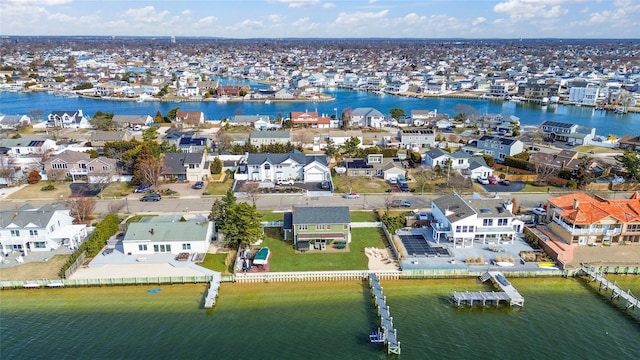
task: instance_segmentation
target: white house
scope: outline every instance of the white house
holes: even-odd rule
[[[370,127],[377,128],[381,127],[385,117],[381,112],[373,108],[357,108],[352,111],[350,115],[349,126],[366,127]]]
[[[164,216],[153,217],[147,222],[138,222],[129,224],[122,243],[125,254],[138,255],[143,255],[165,253],[175,254],[184,253],[206,253],[213,237],[213,222],[209,221],[204,217],[200,217],[187,221],[180,221],[183,215],[162,215]]]
[[[74,219],[70,214],[70,210],[58,203],[53,203],[36,208],[29,204],[24,205],[17,209],[0,210],[0,249],[4,255],[15,250],[27,255],[33,251],[48,251],[56,249],[62,245],[75,249],[87,236],[86,224],[73,224]]]
[[[56,150],[58,146],[54,140],[27,136],[15,139],[11,138],[4,139],[0,139],[0,147],[4,147],[9,149],[6,155],[13,156],[20,156],[33,155],[40,156],[50,151]]]
[[[78,110],[76,111],[53,111],[48,115],[47,120],[48,118],[49,127],[72,128],[92,128],[91,124],[89,123],[89,119],[84,116],[82,110]]]
[[[31,118],[26,115],[8,115],[0,114],[0,129],[15,129],[21,126],[28,125],[31,123]]]
[[[433,200],[431,209],[434,220],[432,224],[432,236],[437,243],[444,242],[450,242],[456,247],[472,247],[476,244],[513,244],[515,238],[521,235],[523,230],[523,222],[515,218],[513,214],[513,203],[500,199],[464,199],[456,193],[452,193]]]
[[[306,182],[304,183],[319,182],[331,179],[327,157],[324,155],[306,155],[296,150],[286,153],[264,153],[248,154],[245,164],[238,165],[238,171],[234,178],[238,180],[245,180],[269,182],[275,182],[280,179],[285,180],[291,179]]]

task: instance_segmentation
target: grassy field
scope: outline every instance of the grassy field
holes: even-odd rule
[[[221,254],[213,254],[207,253],[201,265],[202,266],[209,269],[223,273],[223,274],[232,273],[231,264],[229,267],[225,264],[225,260],[228,255],[223,253]]]
[[[333,178],[334,186],[334,193],[347,193],[351,188],[351,191],[359,193],[385,193],[390,187],[384,180],[375,178],[361,177],[336,176]]]
[[[12,199],[53,199],[57,200],[68,197],[71,193],[71,190],[69,186],[70,183],[65,182],[55,185],[55,189],[50,191],[43,191],[40,189],[50,183],[46,181],[42,181],[36,184],[28,184],[23,188],[9,195],[7,198]]]
[[[110,182],[106,187],[100,194],[103,198],[117,198],[128,195],[134,191],[135,187],[130,185],[126,182]]]
[[[352,223],[353,222],[374,222],[378,221],[376,214],[373,210],[368,210],[370,211],[351,211],[350,214]]]
[[[282,221],[284,216],[285,215],[281,212],[263,211],[259,213],[262,215],[261,221],[269,221],[267,222],[276,221]]]
[[[568,188],[564,187],[558,187],[550,185],[548,186],[537,186],[530,183],[526,183],[525,186],[520,192],[531,192],[535,193],[556,192],[566,192]]]
[[[23,280],[46,279],[59,279],[58,273],[67,260],[70,255],[55,255],[46,262],[30,262],[13,267],[0,269],[0,280],[11,280],[18,281]]]
[[[303,271],[326,271],[349,270],[358,270],[367,269],[368,265],[368,259],[364,252],[364,247],[374,247],[381,248],[385,247],[384,233],[378,228],[358,228],[352,229],[352,241],[349,245],[350,249],[348,252],[333,252],[297,253],[290,242],[285,242],[282,238],[279,228],[269,228],[265,230],[265,239],[261,245],[269,247],[272,253],[270,268],[272,272]]]
[[[228,176],[226,176],[224,181],[222,182],[208,182],[206,189],[206,193],[210,194],[211,195],[223,195],[230,189],[233,184],[233,179],[232,179]]]

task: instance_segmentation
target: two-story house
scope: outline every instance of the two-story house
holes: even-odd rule
[[[66,150],[59,154],[53,155],[42,163],[44,171],[47,176],[50,180],[58,179],[62,179],[70,176],[73,182],[106,183],[117,180],[117,160],[101,156],[92,159],[88,153]]]
[[[0,209],[0,249],[4,255],[12,251],[18,251],[24,254],[34,251],[48,251],[56,249],[60,246],[67,246],[73,250],[87,237],[86,224],[73,224],[74,219],[70,214],[70,210],[58,203],[52,203],[38,208],[28,204],[24,205],[17,209]]]
[[[40,157],[49,152],[57,149],[58,145],[54,140],[30,136],[25,136],[18,138],[10,138],[0,139],[0,147],[7,148],[6,156],[14,157],[35,156]]]
[[[182,181],[199,181],[205,179],[211,175],[210,170],[209,162],[205,153],[166,153],[163,159],[163,167],[162,176],[165,178],[173,178]]]
[[[596,129],[592,127],[583,126],[576,124],[552,121],[544,121],[540,126],[545,135],[553,140],[566,142],[577,145],[586,144],[594,139]]]
[[[84,116],[82,110],[78,110],[76,111],[52,111],[47,117],[49,127],[68,128],[79,128],[84,129],[93,127],[89,124],[89,119]]]
[[[401,146],[405,148],[420,149],[429,148],[434,146],[436,142],[436,132],[432,129],[422,128],[424,129],[400,129],[398,132],[398,136]]]
[[[199,111],[177,111],[175,121],[175,122],[184,126],[195,126],[204,124],[205,120],[204,112]]]
[[[640,244],[640,196],[637,192],[627,199],[608,199],[597,195],[593,196],[583,193],[575,193],[549,198],[547,204],[546,227],[563,241],[571,245],[583,245]]]
[[[290,118],[293,123],[294,127],[302,127],[325,128],[331,128],[331,119],[327,116],[323,115],[321,116],[316,112],[311,112],[305,111],[303,112],[291,112]]]
[[[363,159],[345,159],[346,175],[348,176],[363,177],[381,177],[386,180],[406,175],[406,171],[398,159],[388,158],[384,158],[382,154],[369,154]]]
[[[377,128],[381,127],[386,117],[382,113],[374,108],[367,107],[369,108],[356,108],[351,111],[349,122],[349,127],[366,127]]]
[[[328,245],[332,245],[337,248],[342,249],[351,241],[350,226],[351,220],[348,206],[326,206],[319,207],[297,206],[292,208],[291,212],[285,213],[283,231],[285,240],[292,240],[295,248],[300,251],[315,250],[325,250]]]
[[[144,126],[148,126],[154,122],[154,119],[149,115],[114,115],[112,120],[116,127],[123,129],[129,128],[133,128],[137,127],[140,128]]]
[[[104,147],[107,142],[120,141],[128,141],[133,139],[133,135],[130,131],[126,130],[118,131],[104,131],[96,130],[91,133],[90,138],[90,143],[92,147],[96,148],[100,148]]]
[[[462,150],[475,154],[479,153],[492,156],[497,161],[502,162],[508,156],[512,156],[523,152],[524,148],[524,144],[520,140],[497,136],[486,135],[478,139],[471,140]]]
[[[275,182],[278,180],[286,180],[291,179],[309,183],[320,182],[331,179],[328,163],[326,155],[306,155],[297,150],[294,150],[288,153],[264,153],[248,154],[245,163],[239,165],[235,178],[239,180],[244,180],[268,182]]]
[[[437,243],[444,242],[449,242],[456,247],[472,247],[476,244],[513,244],[516,237],[522,234],[524,223],[513,216],[513,204],[509,201],[498,199],[465,199],[456,193],[452,193],[432,200],[431,209],[434,221],[432,225],[432,236]]]
[[[251,146],[252,145],[259,147],[262,145],[281,144],[285,145],[291,142],[291,132],[286,130],[276,131],[261,131],[257,130],[251,132],[249,138]]]

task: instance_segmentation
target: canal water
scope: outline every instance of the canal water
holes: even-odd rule
[[[98,111],[109,112],[122,115],[131,115],[148,114],[154,117],[158,110],[164,115],[172,108],[177,107],[185,111],[202,111],[207,119],[215,119],[230,118],[236,115],[269,115],[275,119],[279,114],[286,118],[293,111],[317,111],[321,114],[342,116],[343,110],[361,107],[373,107],[388,116],[391,108],[403,108],[408,115],[413,110],[435,110],[453,117],[458,113],[458,105],[463,104],[473,107],[479,114],[500,114],[519,116],[522,125],[538,125],[547,120],[574,123],[595,128],[598,135],[618,135],[633,134],[637,135],[640,124],[640,113],[630,113],[619,115],[603,111],[598,111],[593,108],[559,105],[551,105],[544,107],[534,103],[445,98],[427,98],[423,99],[394,96],[386,94],[380,95],[367,92],[336,89],[325,92],[336,99],[330,102],[274,102],[267,104],[260,102],[236,102],[218,103],[214,101],[200,102],[161,103],[157,102],[114,101],[80,98],[69,98],[43,93],[28,93],[0,92],[0,113],[12,115],[17,114],[27,114],[33,110],[41,110],[45,116],[52,111],[68,111],[82,109],[85,114],[92,116]]]
[[[147,292],[152,286],[16,290],[0,291],[0,359],[202,359],[387,359],[386,350],[368,342],[368,334],[378,326],[366,282],[347,282],[240,284],[223,283],[216,307],[209,310],[201,308],[205,285],[164,285],[155,295]],[[454,308],[449,300],[453,291],[481,291],[489,288],[471,279],[381,281],[401,343],[403,359],[532,359],[536,358],[571,359],[640,359],[640,324],[638,313],[626,313],[615,307],[595,291],[593,285],[579,279],[515,279],[509,279],[525,298],[524,309],[494,308]],[[640,293],[640,277],[611,277],[636,293]]]

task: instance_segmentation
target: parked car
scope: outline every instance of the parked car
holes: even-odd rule
[[[405,183],[400,183],[399,188],[401,191],[405,192],[409,192],[410,190],[409,186]]]
[[[204,182],[202,181],[196,181],[192,186],[193,189],[202,189],[204,185]]]
[[[350,192],[352,193],[347,193],[343,195],[343,198],[350,199],[354,199],[359,198],[359,194],[358,194],[354,192]]]
[[[331,182],[327,180],[323,180],[321,184],[321,188],[325,190],[329,190],[331,186]]]
[[[152,193],[154,194],[148,194],[139,199],[143,202],[156,201],[160,201],[161,199],[161,195],[156,193]]]
[[[490,182],[488,183],[493,185],[498,184],[498,178],[497,178],[494,176],[490,176],[486,179]]]
[[[502,185],[507,186],[511,185],[510,184],[510,180],[506,179],[504,179],[501,181]]]
[[[145,193],[151,191],[152,187],[150,184],[141,184],[133,191],[136,193]]]
[[[411,207],[411,203],[408,201],[402,201],[401,205],[399,206],[404,207]]]
[[[398,179],[396,178],[390,178],[388,181],[390,182],[388,183],[393,185],[398,183]]]
[[[477,180],[478,183],[483,185],[487,185],[490,184],[489,180],[485,177],[478,177]]]
[[[542,208],[534,208],[532,211],[533,214],[542,216],[546,216],[547,214],[546,209]]]
[[[277,181],[277,185],[294,185],[294,180],[292,179],[278,179]]]

